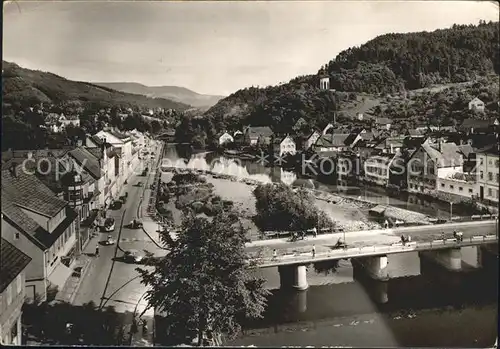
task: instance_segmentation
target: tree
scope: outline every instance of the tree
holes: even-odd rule
[[[318,210],[315,204],[314,199],[306,190],[300,190],[296,193],[288,186],[281,184],[266,184],[257,186],[253,193],[256,199],[256,208],[257,214],[255,218],[256,223],[261,230],[293,231],[309,229],[316,227],[323,228],[328,227],[332,227],[334,224],[324,212]]]
[[[231,337],[235,336],[241,328],[239,322],[244,318],[260,318],[265,308],[268,291],[263,288],[264,280],[254,278],[247,268],[245,251],[246,233],[236,214],[228,212],[220,212],[212,220],[188,215],[183,223],[182,233],[175,242],[167,232],[162,233],[161,239],[170,252],[162,259],[156,262],[155,270],[151,271],[136,269],[141,273],[143,283],[151,288],[146,295],[148,307],[164,313],[164,329],[158,329],[165,337],[166,345],[184,344],[198,337],[198,345],[202,345],[205,337],[217,338],[221,333]]]

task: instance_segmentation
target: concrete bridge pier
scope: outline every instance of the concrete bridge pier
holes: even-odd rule
[[[302,291],[308,289],[309,286],[307,280],[307,267],[304,265],[288,265],[286,266],[279,266],[278,269],[280,276],[280,286],[282,289],[291,288]]]
[[[484,245],[478,246],[477,250],[478,256],[478,263],[482,268],[486,269],[490,269],[498,267],[498,244],[490,244],[488,245]]]
[[[376,281],[371,288],[372,290],[372,295],[375,301],[379,304],[384,304],[388,302],[389,301],[388,292],[388,282],[386,281]]]
[[[458,271],[462,269],[462,256],[460,247],[454,247],[454,248],[434,250],[432,251],[425,251],[419,252],[419,257],[426,259],[447,269],[451,271]]]
[[[388,259],[386,255],[382,255],[380,256],[362,257],[356,258],[352,258],[351,261],[355,269],[362,269],[366,275],[372,279],[382,281],[386,281],[389,279],[388,268]]]

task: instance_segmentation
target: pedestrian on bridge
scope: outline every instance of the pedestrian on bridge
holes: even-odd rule
[[[314,258],[316,254],[315,244],[314,246],[313,244],[312,249],[312,257]]]
[[[317,229],[315,226],[313,229],[313,237],[316,238],[317,236]]]
[[[99,256],[99,245],[96,245],[95,255],[96,257]]]
[[[273,249],[273,260],[276,260],[277,258],[277,250],[275,249]]]

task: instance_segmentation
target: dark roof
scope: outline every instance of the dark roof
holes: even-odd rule
[[[0,247],[1,251],[0,256],[0,293],[2,293],[7,287],[25,268],[30,262],[31,258],[18,249],[13,245],[6,240],[1,237],[0,243]]]
[[[490,145],[490,146],[483,148],[477,150],[476,153],[491,155],[497,156],[498,157],[500,153],[499,150],[499,146],[497,145]]]
[[[22,207],[47,217],[53,217],[61,211],[67,204],[67,202],[57,198],[53,192],[38,179],[35,175],[29,174],[22,170],[21,166],[17,166],[14,170],[2,170],[2,206],[6,197],[19,207]]]
[[[324,147],[343,147],[345,146],[345,142],[349,135],[350,134],[327,134],[319,137],[315,145],[317,146]]]
[[[97,158],[84,147],[78,147],[68,153],[77,161],[79,165],[84,167],[84,169],[88,171],[95,179],[101,178],[102,174],[101,167]]]
[[[426,130],[418,129],[409,129],[407,132],[407,134],[413,137],[418,137],[425,136],[426,132]]]
[[[254,127],[250,126],[247,131],[249,136],[252,137],[257,137],[257,138],[261,136],[264,137],[271,137],[273,134],[273,132],[270,127],[266,126],[262,127]]]
[[[482,119],[475,119],[469,118],[464,120],[460,126],[461,129],[480,128],[487,128],[494,125],[494,123],[496,119],[495,118],[486,120]]]

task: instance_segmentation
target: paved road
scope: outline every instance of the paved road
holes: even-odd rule
[[[113,258],[123,256],[123,251],[132,249],[140,251],[145,250],[156,253],[158,248],[147,236],[142,229],[132,229],[125,227],[136,217],[141,200],[148,178],[134,173],[128,180],[128,184],[124,186],[121,194],[128,192],[127,202],[118,210],[109,210],[106,215],[115,219],[115,231],[111,234],[119,243],[111,246],[100,246],[99,256],[94,259],[88,273],[82,283],[75,298],[74,305],[80,305],[92,301],[103,307],[113,306],[118,313],[129,313],[126,321],[132,324],[132,313],[140,314],[146,307],[146,301],[141,299],[146,290],[145,286],[141,284],[136,269],[138,265],[125,263]],[[153,313],[150,309],[144,316],[151,323]],[[106,239],[108,233],[101,233],[101,240]],[[148,159],[149,168],[152,168],[153,159]],[[90,251],[95,252],[95,246],[89,246]],[[145,184],[141,187],[136,185],[139,181]],[[154,150],[158,159],[158,151]],[[135,341],[133,345],[141,345]]]
[[[290,253],[311,251],[314,244],[317,253],[330,251],[337,241],[344,238],[349,247],[362,247],[378,245],[388,245],[399,242],[401,234],[410,235],[412,240],[416,242],[429,242],[435,240],[440,239],[443,231],[448,238],[451,238],[454,230],[463,232],[464,239],[477,235],[495,235],[497,227],[496,221],[481,221],[429,226],[412,227],[395,229],[377,230],[358,232],[352,232],[322,235],[315,238],[311,237],[304,241],[290,242],[286,239],[265,240],[253,242],[248,244],[246,250],[249,254],[260,253],[264,257],[271,255],[273,248],[277,250],[278,255],[286,254]]]

